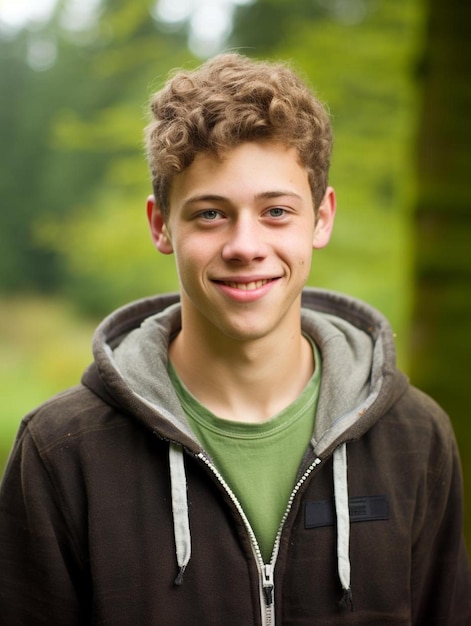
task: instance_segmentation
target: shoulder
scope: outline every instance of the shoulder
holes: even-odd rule
[[[119,414],[84,385],[80,384],[64,391],[51,398],[32,411],[23,419],[20,429],[20,436],[30,436],[40,454],[78,439],[82,439],[92,433],[115,428],[125,425],[126,421],[120,418]]]
[[[445,443],[450,442],[453,438],[453,431],[449,416],[439,404],[430,396],[412,385],[408,385],[405,391],[391,408],[389,412],[392,419],[403,426],[410,437],[417,437],[421,440],[432,438],[437,439]]]
[[[452,425],[449,416],[435,400],[422,391],[412,386],[408,386],[405,391],[378,422],[378,435],[384,449],[389,448],[386,454],[391,456],[398,470],[403,471],[412,481],[412,475],[421,476],[431,489],[439,480],[449,481],[444,476],[450,476],[459,467],[457,447]]]

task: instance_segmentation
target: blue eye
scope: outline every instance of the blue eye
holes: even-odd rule
[[[280,217],[284,216],[286,210],[280,207],[275,207],[268,210],[271,217]]]
[[[209,221],[213,221],[217,219],[220,215],[218,211],[209,209],[200,213],[200,216],[204,219]]]

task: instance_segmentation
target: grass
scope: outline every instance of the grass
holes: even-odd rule
[[[85,321],[77,316],[72,307],[63,301],[32,296],[22,296],[17,298],[2,298],[0,305],[0,391],[2,402],[0,417],[0,477],[3,472],[7,459],[22,417],[39,404],[54,394],[78,382],[83,370],[91,360],[91,340],[95,322]]]

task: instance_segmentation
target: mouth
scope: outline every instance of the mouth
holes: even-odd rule
[[[220,284],[227,286],[234,289],[238,289],[244,291],[253,291],[262,287],[275,279],[263,279],[247,282],[225,281],[216,281]]]
[[[224,279],[217,279],[213,280],[223,295],[231,301],[238,303],[246,304],[256,302],[264,298],[271,290],[273,286],[279,279],[279,277],[268,278],[248,277],[239,276],[233,278],[236,280]]]

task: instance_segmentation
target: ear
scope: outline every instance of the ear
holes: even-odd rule
[[[336,208],[336,201],[335,192],[332,187],[327,187],[325,194],[318,208],[313,240],[313,248],[317,249],[325,247],[329,242],[333,227]]]
[[[160,209],[156,204],[154,196],[150,195],[147,199],[147,203],[146,207],[147,211],[147,216],[152,240],[157,250],[164,254],[173,254],[173,249],[171,240],[166,223],[165,222]]]

